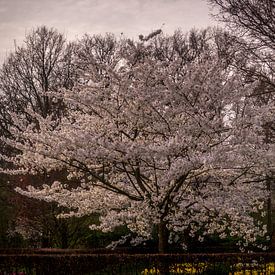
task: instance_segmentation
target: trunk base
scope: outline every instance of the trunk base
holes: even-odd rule
[[[158,249],[159,253],[167,253],[168,245],[168,230],[165,222],[160,222],[160,224],[158,226]]]

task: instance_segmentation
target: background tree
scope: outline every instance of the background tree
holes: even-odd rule
[[[244,69],[250,78],[258,79],[267,86],[267,90],[271,90],[274,92],[275,85],[274,78],[275,69],[274,65],[275,61],[274,57],[275,51],[275,21],[274,17],[275,13],[275,5],[273,0],[268,0],[262,1],[258,0],[254,1],[250,0],[208,0],[209,3],[212,4],[217,12],[215,15],[217,19],[225,22],[227,27],[234,31],[237,36],[245,38],[247,40],[239,40],[239,47],[243,48],[242,54],[237,61],[239,69]]]
[[[45,117],[50,113],[59,112],[62,110],[61,106],[51,100],[47,95],[47,91],[56,91],[62,88],[70,89],[73,85],[75,78],[72,61],[72,46],[66,44],[64,36],[53,29],[43,26],[36,29],[26,36],[24,46],[15,48],[15,52],[8,57],[1,68],[0,79],[0,87],[4,94],[5,104],[3,109],[11,112],[24,113],[26,107],[28,106]]]
[[[97,67],[98,72],[102,72],[100,66],[101,65],[116,66],[117,62],[119,62],[118,55],[117,53],[119,48],[119,42],[113,34],[107,33],[105,36],[101,35],[93,35],[91,36],[87,34],[81,39],[75,43],[75,47],[76,63],[77,68],[83,72],[87,70],[92,64]]]
[[[217,15],[218,19],[230,24],[230,26],[235,28],[235,30],[242,30],[245,34],[255,41],[256,39],[260,46],[268,47],[275,50],[275,37],[274,33],[275,25],[274,13],[275,9],[275,5],[273,0],[267,0],[263,1],[257,0],[256,1],[250,0],[207,0],[217,8],[219,13]]]
[[[266,228],[260,223],[254,223],[251,213],[262,212],[262,206],[267,195],[265,191],[265,178],[261,175],[270,162],[265,159],[266,149],[262,145],[261,132],[253,122],[261,118],[270,109],[260,110],[252,104],[249,95],[254,86],[243,82],[242,76],[235,74],[231,67],[213,51],[207,51],[198,55],[189,62],[181,63],[185,54],[168,59],[156,54],[156,41],[153,35],[148,39],[137,42],[126,39],[121,41],[120,51],[116,52],[120,62],[115,66],[94,61],[85,70],[82,81],[63,94],[55,93],[54,96],[64,100],[70,106],[66,117],[62,117],[58,125],[49,117],[45,118],[38,113],[29,110],[29,115],[40,123],[38,128],[17,118],[18,126],[10,129],[18,139],[7,142],[22,152],[12,160],[24,173],[68,169],[70,178],[75,178],[82,184],[75,188],[70,188],[56,182],[51,185],[44,185],[43,189],[31,187],[26,191],[19,188],[17,190],[24,195],[49,201],[55,201],[72,211],[62,216],[79,216],[95,213],[100,213],[100,225],[93,225],[92,228],[108,232],[121,225],[126,225],[133,235],[132,243],[137,243],[152,238],[153,228],[158,227],[159,251],[166,252],[168,240],[181,243],[184,247],[186,234],[203,241],[205,235],[217,233],[222,239],[229,235],[239,237],[239,246],[244,247],[256,241],[257,237],[266,235]],[[161,41],[174,41],[172,37]],[[167,53],[165,43],[163,53]],[[172,50],[175,44],[169,44]]]
[[[275,4],[273,0],[258,1],[246,0],[236,1],[238,0],[208,0],[218,12],[215,16],[220,20],[225,22],[227,26],[241,37],[245,37],[245,40],[239,40],[239,46],[242,50],[240,56],[235,60],[235,64],[239,72],[243,74],[246,81],[250,82],[257,81],[258,84],[251,96],[254,96],[254,104],[263,106],[267,104],[274,104],[275,80],[275,16]],[[270,119],[262,121],[262,127],[265,134],[265,141],[270,144],[274,142],[275,132],[274,117],[270,117]],[[275,189],[274,182],[274,171],[271,169],[267,175],[268,179],[268,188]],[[268,203],[269,223],[269,228],[272,234],[274,230],[271,219],[272,214],[271,207],[271,198]]]
[[[50,114],[57,120],[64,112],[63,103],[60,101],[55,101],[46,94],[50,91],[60,91],[61,88],[71,89],[75,81],[76,77],[75,69],[73,65],[73,45],[66,43],[65,37],[56,30],[43,26],[37,28],[27,35],[25,40],[23,46],[15,46],[14,52],[9,55],[2,66],[0,72],[0,134],[2,138],[13,138],[9,130],[12,125],[14,125],[13,114],[17,114],[25,117],[27,123],[31,122],[31,117],[25,112],[26,108],[29,108],[45,117]],[[40,207],[36,207],[37,212],[34,218],[34,205],[29,201],[25,201],[21,198],[13,191],[15,180],[18,183],[19,178],[13,176],[9,177],[2,175],[3,180],[2,184],[1,195],[8,194],[3,201],[3,205],[13,205],[12,210],[13,215],[9,216],[10,222],[3,223],[12,228],[11,223],[16,227],[20,226],[19,221],[26,225],[26,220],[32,220],[33,223],[28,223],[30,231],[35,231],[36,224],[42,224],[45,213],[50,211],[51,207],[40,203]],[[1,139],[1,153],[11,156],[15,154],[15,148],[8,146]],[[16,209],[14,201],[20,202],[26,205],[28,209],[33,209],[33,211],[29,211],[23,215],[18,202]],[[5,162],[5,159],[1,159],[1,168],[10,168],[10,163]],[[29,183],[33,181],[31,176],[25,178]],[[39,180],[42,185],[42,179],[47,175],[43,175]],[[15,223],[11,221],[17,216]],[[48,221],[44,221],[45,226]]]

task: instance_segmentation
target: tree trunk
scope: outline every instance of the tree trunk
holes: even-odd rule
[[[158,252],[161,253],[166,253],[168,248],[168,230],[164,221],[161,221],[158,226]]]
[[[270,195],[267,201],[267,225],[268,233],[271,238],[271,245],[270,247],[273,252],[275,249],[275,230],[274,232],[275,224],[274,218],[275,208],[275,203],[274,199],[275,195],[274,176],[272,172],[271,176],[267,177],[267,189],[270,193]]]
[[[267,228],[269,236],[271,236],[273,235],[272,216],[272,196],[271,183],[271,179],[269,176],[267,179],[267,189],[270,193],[268,198],[267,201]]]
[[[158,226],[158,252],[162,254],[167,253],[168,247],[168,230],[164,221],[161,221],[159,225]],[[165,262],[160,262],[158,266],[159,272],[160,275],[169,275],[169,263]]]

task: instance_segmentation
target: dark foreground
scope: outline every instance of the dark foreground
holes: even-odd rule
[[[28,275],[61,274],[59,275],[88,274],[93,274],[97,275],[102,274],[120,274],[127,275],[138,274],[142,275],[157,274],[192,274],[221,275],[225,274],[229,275],[252,274],[264,274],[268,275],[275,274],[275,253],[242,253],[182,254],[135,254],[120,252],[114,252],[87,250],[71,250],[49,249],[33,249],[31,250],[18,249],[14,250],[0,250],[0,275]]]

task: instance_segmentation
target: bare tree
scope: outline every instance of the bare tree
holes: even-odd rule
[[[25,108],[28,106],[45,117],[49,113],[60,113],[60,102],[56,103],[48,97],[47,92],[52,91],[56,91],[61,88],[69,89],[73,86],[74,72],[72,62],[72,45],[67,45],[64,36],[53,29],[42,26],[32,31],[26,38],[23,47],[15,47],[15,52],[11,54],[4,63],[0,72],[0,88],[3,94],[1,96],[4,103],[1,109],[1,118],[5,120],[1,123],[10,123],[8,119],[8,113],[12,112],[19,113],[25,113]]]
[[[29,108],[44,117],[50,114],[56,119],[61,117],[64,112],[64,106],[62,102],[49,97],[48,92],[53,91],[62,91],[62,88],[69,89],[73,87],[76,76],[73,61],[73,51],[74,45],[66,43],[65,36],[61,34],[56,30],[42,26],[35,29],[27,35],[22,46],[16,46],[13,53],[11,53],[5,61],[0,70],[0,137],[11,137],[10,126],[14,125],[14,114],[20,115],[26,118],[30,122],[32,121],[25,108]],[[13,190],[15,178],[7,179],[7,176],[3,182],[0,197],[5,198],[5,201],[0,201],[1,210],[8,202],[7,198],[3,195],[8,192],[10,199],[16,198]],[[6,146],[1,139],[0,143],[1,147],[1,154],[5,154],[11,156],[16,150],[10,146]],[[10,166],[10,163],[0,158],[0,164],[1,168]],[[41,204],[39,208],[47,212],[47,208]],[[14,203],[11,212],[17,213]],[[43,222],[42,218],[40,216],[40,223]],[[30,203],[28,207],[34,207]],[[0,179],[4,179],[3,174]]]
[[[259,78],[267,84],[273,86],[273,92],[275,87],[275,58],[274,60],[275,52],[275,2],[272,0],[222,0],[208,0],[208,2],[214,6],[218,12],[215,14],[216,18],[226,23],[235,33],[245,39],[240,41],[239,47],[243,48],[242,54],[238,60],[238,67],[243,69],[251,77],[255,80]],[[249,59],[249,63],[246,61],[244,66],[243,62]]]
[[[275,50],[275,2],[272,0],[218,0],[207,0],[220,10],[219,11],[218,18],[236,28],[241,29],[249,36],[253,39],[257,39],[261,44]]]

